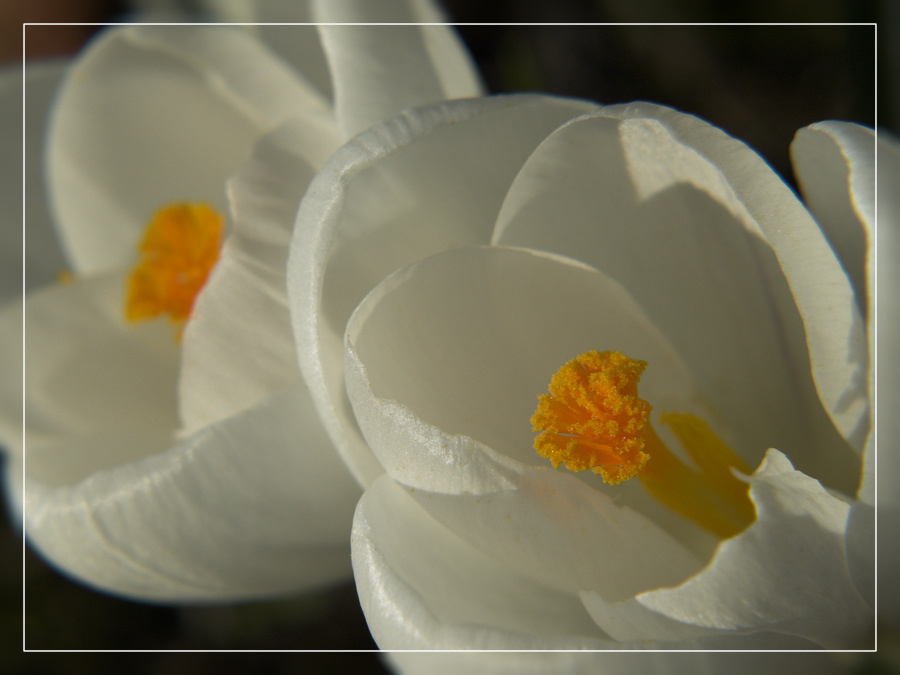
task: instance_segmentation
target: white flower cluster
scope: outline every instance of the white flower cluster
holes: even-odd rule
[[[45,191],[31,179],[25,196],[29,257],[53,228],[73,278],[49,284],[47,266],[33,268],[27,298],[0,311],[3,373],[22,372],[18,346],[24,320],[24,428],[20,380],[3,375],[0,440],[9,451],[8,494],[30,544],[61,569],[92,586],[132,598],[181,602],[266,597],[324,586],[353,575],[372,635],[383,649],[850,649],[871,647],[874,623],[875,132],[855,124],[825,121],[800,130],[790,148],[805,205],[752,149],[701,119],[648,102],[609,106],[543,95],[486,96],[463,46],[424,0],[392,0],[388,17],[360,2],[309,2],[315,22],[397,20],[421,25],[333,25],[281,27],[279,56],[250,30],[219,26],[136,26],[106,30],[70,65],[25,70],[29,101],[59,87],[48,121],[46,144],[28,142],[26,167],[44,159],[52,225],[38,218]],[[750,468],[739,476],[754,516],[740,533],[722,540],[655,497],[636,480],[608,486],[597,476],[554,469],[534,451],[529,418],[557,367],[588,350],[618,350],[648,363],[639,391],[664,442],[682,455],[689,443],[664,428],[667,410],[701,418]],[[162,206],[201,202],[228,216],[224,245],[177,340],[165,322],[129,323],[122,308],[144,226]],[[892,365],[896,301],[890,264],[882,268],[882,359]],[[881,188],[881,250],[894,252],[899,190]],[[900,174],[898,145],[878,138],[879,168],[885,181]],[[886,374],[878,395],[893,404],[900,382]],[[570,659],[543,663],[578,673],[595,663]],[[431,666],[398,655],[395,666],[414,672]],[[476,663],[499,672],[525,666],[485,659]],[[640,667],[655,673],[661,664],[646,658]]]

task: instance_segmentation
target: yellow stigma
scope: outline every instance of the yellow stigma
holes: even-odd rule
[[[697,468],[690,468],[666,447],[649,422],[650,404],[637,396],[637,384],[647,364],[614,351],[600,352],[590,351],[563,365],[552,378],[548,395],[540,395],[538,408],[531,420],[533,430],[539,433],[534,448],[557,468],[562,464],[572,471],[591,469],[602,476],[604,482],[614,485],[637,476],[650,494],[665,505],[722,538],[734,536],[755,520],[755,510],[748,496],[749,485],[734,476],[732,468],[749,475],[752,471],[701,419],[689,414],[664,414],[661,419],[673,432]]]
[[[167,314],[171,322],[182,325],[190,315],[196,297],[218,259],[224,223],[222,216],[206,203],[192,204],[173,204],[159,210],[148,226],[139,247],[141,259],[128,278],[125,316],[128,321],[137,322]]]
[[[646,365],[643,361],[633,360],[618,352],[601,352],[591,351],[565,363],[552,378],[548,395],[540,395],[538,408],[531,420],[533,430],[541,432],[535,441],[535,449],[557,468],[563,463],[572,471],[591,469],[610,484],[616,484],[635,476],[650,457],[643,450],[645,443],[642,430],[647,422],[651,406],[637,396],[637,383]]]

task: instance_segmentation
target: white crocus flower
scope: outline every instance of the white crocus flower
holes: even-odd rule
[[[360,493],[325,434],[298,369],[286,300],[285,263],[297,205],[314,173],[351,134],[410,105],[480,93],[468,56],[450,29],[440,26],[290,27],[319,56],[297,71],[267,49],[249,30],[207,26],[140,26],[107,30],[72,64],[55,101],[46,150],[48,185],[56,227],[74,279],[38,289],[0,315],[4,373],[21,371],[19,347],[25,322],[25,427],[23,431],[20,382],[3,376],[1,442],[10,449],[9,493],[20,492],[23,437],[26,454],[22,509],[26,539],[54,565],[92,586],[137,598],[180,601],[258,597],[319,586],[350,576],[349,535],[353,509]],[[126,280],[134,269],[143,228],[165,233],[187,212],[194,231],[214,231],[212,211],[232,218],[218,260],[180,332],[164,321],[126,322]],[[312,7],[319,20],[372,18],[368,2],[323,2]],[[429,2],[399,0],[380,6],[391,20],[422,21],[438,18]],[[164,254],[153,273],[195,274],[194,268],[175,268]],[[187,210],[159,211],[169,204],[204,204]],[[334,96],[322,92],[314,83],[326,81]]]
[[[873,499],[868,316],[875,138],[872,130],[830,121],[800,131],[793,149],[798,174],[820,223],[754,151],[702,120],[647,102],[603,107],[552,97],[515,96],[443,103],[406,112],[354,138],[324,165],[301,204],[288,267],[289,297],[300,361],[327,430],[365,491],[355,514],[352,561],[361,602],[375,640],[385,649],[867,648],[873,624]],[[617,458],[612,474],[631,466],[641,479],[608,486],[598,475],[555,469],[535,452],[530,418],[554,371],[590,350],[614,350],[648,363],[638,394],[654,407],[641,436],[651,457],[646,465]],[[566,431],[564,443],[589,456],[601,437]],[[582,387],[577,412],[602,408],[599,390]],[[688,451],[702,472],[698,475],[669,457]]]

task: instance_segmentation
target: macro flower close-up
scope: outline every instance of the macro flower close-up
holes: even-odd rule
[[[480,85],[461,44],[447,26],[372,26],[288,27],[310,56],[290,65],[247,28],[218,26],[131,26],[105,29],[66,67],[49,112],[45,146],[29,149],[28,163],[44,162],[52,223],[66,259],[59,280],[45,280],[2,314],[4,373],[22,371],[17,352],[25,326],[24,430],[20,380],[3,377],[2,442],[9,451],[7,496],[29,543],[56,567],[92,586],[132,598],[174,602],[260,598],[324,586],[350,578],[349,535],[352,513],[360,492],[322,429],[297,366],[285,295],[285,265],[296,208],[315,172],[341,143],[361,129],[410,105],[480,93]],[[429,3],[397,1],[381,8],[392,21],[434,21],[439,16]],[[340,3],[338,19],[370,18],[365,3]],[[330,20],[336,4],[310,7],[320,21]],[[25,231],[29,256],[40,257],[29,234],[40,229],[37,221]]]
[[[870,651],[876,647],[876,620],[896,616],[895,585],[881,583],[876,614],[876,404],[895,399],[895,368],[877,354],[876,337],[896,343],[891,269],[881,265],[876,293],[875,249],[891,257],[897,205],[884,183],[900,173],[897,141],[873,130],[874,26],[653,26],[441,24],[467,15],[467,2],[336,0],[169,3],[143,0],[129,20],[231,21],[245,25],[127,24],[104,26],[67,59],[29,61],[0,75],[4,147],[17,153],[18,88],[24,90],[24,293],[16,299],[17,268],[4,262],[0,332],[3,377],[0,417],[6,503],[25,550],[26,649],[373,649],[397,652],[372,663],[408,675],[429,672],[759,672],[831,672],[865,664],[866,654],[837,659],[824,651]],[[888,479],[877,496],[881,528],[897,511]],[[882,469],[897,458],[884,444],[896,422],[879,427]],[[753,654],[742,662],[721,651],[816,651],[811,655]],[[879,549],[881,569],[898,555],[890,533]],[[480,654],[484,651],[598,651],[594,654]],[[624,20],[612,3],[600,2],[600,20]],[[881,226],[876,234],[876,152]]]
[[[442,103],[405,112],[349,141],[320,171],[300,207],[289,260],[288,291],[300,362],[327,429],[365,492],[356,511],[353,534],[353,572],[372,635],[383,649],[850,649],[869,648],[874,622],[871,370],[868,329],[875,135],[861,126],[828,121],[800,130],[792,146],[795,171],[812,212],[752,149],[699,118],[648,102],[607,106],[554,97],[510,96]]]

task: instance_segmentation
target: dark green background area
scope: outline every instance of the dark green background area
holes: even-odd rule
[[[870,26],[469,26],[458,28],[477,61],[490,92],[537,91],[613,103],[647,99],[699,115],[755,148],[791,183],[788,146],[797,128],[824,119],[842,119],[872,125],[876,122],[875,29]],[[29,551],[25,555],[26,645],[28,649],[373,649],[352,583],[311,597],[223,607],[177,608],[134,603],[92,591],[55,572]],[[670,21],[867,21],[887,19],[884,3],[844,1],[734,2],[725,10],[711,0],[654,1],[642,5],[652,8],[652,19]],[[21,538],[8,530],[3,532],[0,577],[2,599],[1,632],[5,641],[0,668],[5,672],[102,672],[107,661],[103,654],[83,654],[74,662],[53,654],[21,656],[22,591]],[[514,21],[621,22],[648,20],[633,8],[633,1],[511,0],[487,4],[473,0],[445,0],[450,19],[460,22]],[[898,113],[891,81],[890,25],[879,26],[880,64],[878,122],[896,130]],[[170,654],[134,659],[135,672],[211,672],[222,665],[210,656],[199,654],[177,664]],[[261,672],[295,672],[291,655],[272,655],[253,667]],[[360,672],[385,672],[380,659],[362,655],[352,667]],[[115,17],[116,3],[99,2],[97,11]],[[324,672],[324,661],[305,664],[304,671]]]

